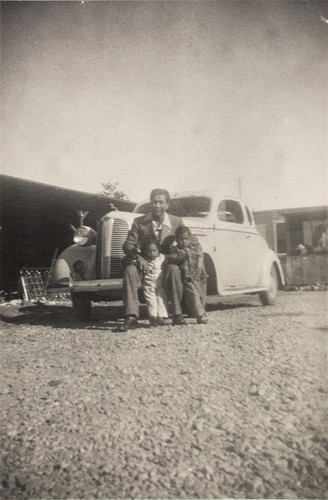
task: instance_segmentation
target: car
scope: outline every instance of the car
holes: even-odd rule
[[[176,193],[171,197],[168,213],[181,217],[184,223],[198,239],[203,248],[205,265],[208,276],[207,289],[208,295],[227,296],[237,294],[258,294],[263,304],[269,306],[274,305],[279,288],[283,288],[285,281],[279,258],[268,246],[266,241],[256,228],[253,216],[246,204],[239,198],[205,191]],[[52,270],[52,285],[68,284],[70,290],[75,318],[86,321],[91,315],[93,301],[108,301],[122,299],[123,268],[122,264],[123,252],[122,247],[135,218],[152,210],[149,200],[136,205],[133,212],[113,210],[104,215],[99,222],[97,232],[88,226],[81,226],[75,231],[73,244],[60,254]]]

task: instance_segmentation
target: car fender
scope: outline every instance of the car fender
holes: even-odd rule
[[[207,284],[207,295],[215,295],[219,293],[220,293],[215,264],[210,254],[206,252],[204,252],[204,263],[207,275],[208,275]]]
[[[261,264],[259,279],[259,286],[269,287],[270,281],[270,273],[272,265],[275,265],[277,271],[279,282],[279,288],[282,288],[285,284],[284,273],[279,259],[275,253],[271,249],[267,249]]]
[[[59,256],[56,261],[51,273],[51,285],[58,284],[68,284],[71,275],[73,275],[75,281],[88,280],[96,279],[95,265],[96,255],[96,246],[92,245],[88,247],[84,247],[74,244],[63,251]],[[80,259],[85,264],[85,271],[82,276],[74,271],[73,264]]]

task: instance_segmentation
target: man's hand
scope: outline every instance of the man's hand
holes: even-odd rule
[[[148,270],[149,270],[149,266],[147,260],[145,259],[140,255],[139,255],[136,257],[137,265],[139,269],[143,275],[147,274]]]
[[[178,255],[181,260],[182,261],[186,260],[188,256],[188,252],[184,249],[176,248],[176,251]]]

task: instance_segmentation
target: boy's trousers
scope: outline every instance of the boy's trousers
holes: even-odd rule
[[[190,282],[184,283],[184,287],[183,300],[188,310],[189,314],[193,317],[199,317],[205,315],[205,309],[206,287],[206,283],[202,283],[198,281]]]

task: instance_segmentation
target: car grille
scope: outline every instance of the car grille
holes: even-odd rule
[[[123,270],[121,265],[121,261],[124,254],[122,247],[126,239],[129,229],[128,223],[126,221],[119,219],[114,219],[113,229],[112,234],[111,259],[110,268],[110,278],[119,278],[123,277]]]
[[[102,237],[103,221],[101,221],[97,229],[97,238],[96,257],[96,277],[97,279],[101,279],[101,267],[102,269],[101,263]]]
[[[122,247],[129,230],[129,225],[125,220],[108,217],[101,221],[98,230],[97,248],[96,257],[96,273],[97,279],[122,278],[123,276],[123,270],[121,264],[121,260],[124,255]]]

